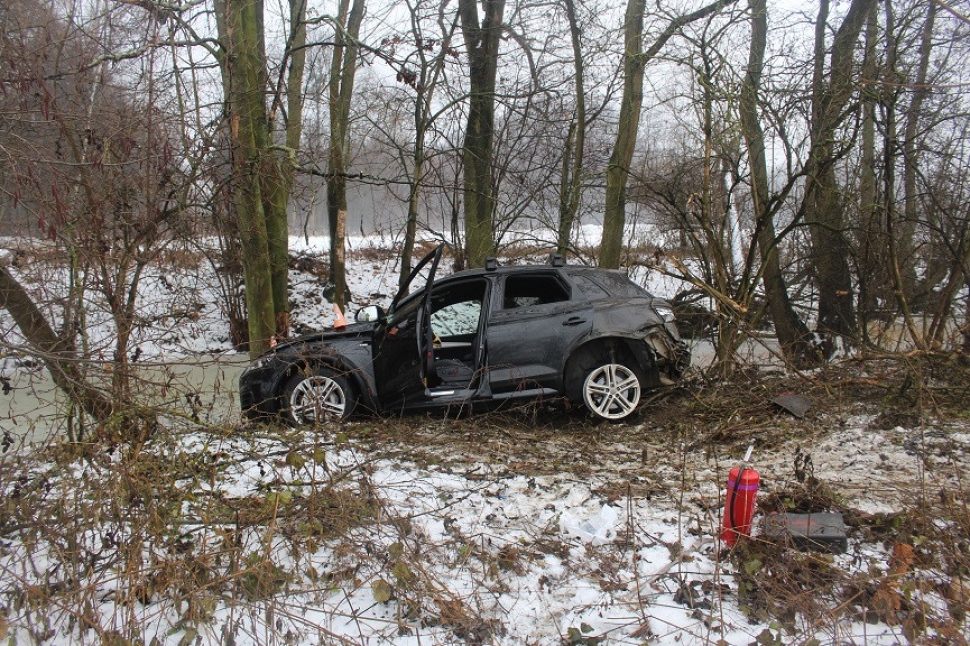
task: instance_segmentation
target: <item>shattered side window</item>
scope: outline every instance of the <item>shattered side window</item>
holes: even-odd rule
[[[538,275],[510,275],[505,279],[503,303],[503,309],[513,309],[566,301],[571,297],[566,288],[554,275]]]
[[[431,301],[431,323],[435,332],[442,338],[476,334],[478,328],[487,286],[486,280],[467,281],[435,289]]]

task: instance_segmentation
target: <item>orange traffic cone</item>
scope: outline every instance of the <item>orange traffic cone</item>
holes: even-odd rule
[[[336,303],[332,306],[336,317],[333,326],[335,329],[347,327],[348,323],[338,305]]]

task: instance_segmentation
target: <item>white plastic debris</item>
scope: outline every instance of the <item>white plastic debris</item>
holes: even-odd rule
[[[617,512],[615,508],[609,505],[603,505],[597,514],[588,519],[580,519],[569,512],[563,512],[560,521],[560,527],[565,534],[578,538],[582,541],[596,545],[601,545],[616,539],[616,530]]]

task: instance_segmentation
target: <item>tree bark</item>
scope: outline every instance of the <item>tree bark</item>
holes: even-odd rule
[[[269,243],[261,175],[261,158],[268,148],[268,129],[265,99],[265,60],[261,55],[262,45],[260,3],[253,0],[216,0],[216,11],[226,17],[216,23],[226,31],[219,36],[226,48],[225,67],[229,86],[226,90],[232,151],[232,175],[233,197],[240,233],[248,315],[250,355],[255,358],[267,350],[276,327]]]
[[[767,12],[765,0],[749,0],[752,28],[748,64],[740,95],[740,115],[742,132],[747,146],[751,176],[752,202],[757,224],[757,241],[762,264],[762,278],[768,307],[771,313],[780,347],[787,358],[797,365],[805,365],[813,356],[809,330],[793,309],[780,264],[772,211],[769,202],[769,188],[764,136],[758,113],[759,103],[758,99],[767,40]]]
[[[825,351],[833,350],[832,336],[850,337],[855,333],[856,327],[852,279],[849,266],[850,248],[845,235],[844,210],[835,172],[834,136],[843,119],[843,110],[858,85],[853,80],[853,54],[862,27],[875,0],[853,0],[833,43],[828,74],[824,74],[825,42],[828,14],[828,0],[822,0],[816,26],[815,55],[812,101],[811,147],[805,198],[805,212],[812,238],[813,258],[819,292],[818,328],[827,338]]]
[[[560,199],[559,227],[557,248],[559,253],[564,256],[568,253],[574,226],[579,207],[583,177],[582,172],[585,154],[586,116],[584,71],[585,67],[581,49],[581,33],[577,20],[574,0],[564,0],[565,7],[570,27],[570,37],[573,50],[576,100],[576,113],[570,128],[564,153]]]
[[[505,4],[505,0],[483,0],[483,17],[479,19],[477,0],[459,0],[458,4],[462,31],[466,47],[469,65],[469,111],[463,149],[464,181],[464,204],[466,249],[465,260],[470,267],[482,266],[486,258],[494,253],[495,242],[492,218],[495,202],[493,183],[492,153],[494,134],[494,107],[498,54]]]
[[[603,231],[600,249],[599,266],[607,268],[618,268],[623,244],[623,231],[625,223],[626,186],[638,131],[643,92],[642,87],[644,69],[647,63],[655,57],[671,37],[687,24],[715,13],[736,0],[719,0],[692,13],[674,18],[646,52],[642,52],[643,21],[645,9],[645,0],[629,0],[624,20],[624,87],[621,102],[617,135],[606,173],[606,199],[603,222]]]
[[[345,312],[347,303],[346,260],[345,256],[346,240],[347,198],[346,185],[349,113],[357,66],[357,41],[364,12],[364,0],[353,0],[352,8],[349,0],[341,0],[338,17],[339,28],[331,64],[331,75],[329,88],[331,137],[329,151],[329,172],[327,182],[327,198],[330,239],[330,280],[333,293],[331,300]]]

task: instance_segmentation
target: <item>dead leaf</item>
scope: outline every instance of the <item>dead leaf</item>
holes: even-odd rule
[[[890,625],[896,625],[898,622],[896,614],[900,609],[902,604],[902,598],[898,590],[895,582],[887,581],[881,584],[873,596],[872,601],[872,608],[878,615]]]
[[[377,603],[386,603],[391,599],[392,593],[392,588],[387,582],[382,579],[374,580],[371,585],[374,598]]]
[[[970,602],[970,590],[960,581],[956,579],[950,581],[943,591],[943,596],[947,601],[965,604]]]
[[[433,599],[439,610],[439,616],[443,624],[448,625],[461,625],[467,623],[469,619],[467,611],[464,604],[460,599],[453,598],[449,599],[437,598]]]
[[[397,562],[393,568],[392,572],[396,579],[399,586],[406,589],[412,580],[413,576],[411,571],[406,564],[402,562]]]
[[[300,453],[295,450],[293,450],[286,455],[285,460],[286,464],[293,468],[298,470],[302,468],[305,464],[305,459]]]
[[[907,573],[911,568],[915,559],[914,550],[911,545],[903,543],[895,543],[889,563],[890,567],[890,573],[896,575],[902,575]]]

